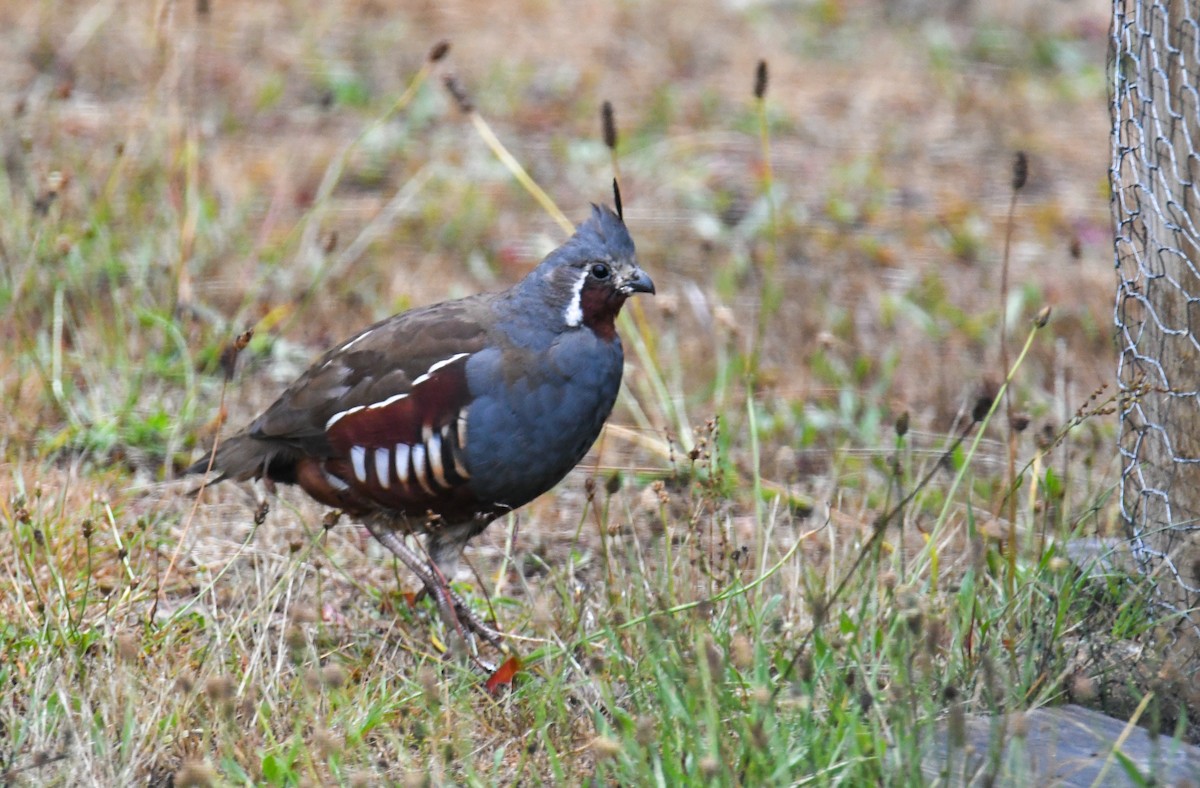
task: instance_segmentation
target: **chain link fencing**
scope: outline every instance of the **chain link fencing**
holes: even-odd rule
[[[1142,570],[1157,580],[1161,601],[1200,625],[1200,616],[1191,613],[1200,601],[1200,0],[1115,0],[1110,55],[1112,134],[1111,192],[1118,285],[1115,313],[1119,354],[1121,487],[1119,504],[1131,530],[1133,553]]]

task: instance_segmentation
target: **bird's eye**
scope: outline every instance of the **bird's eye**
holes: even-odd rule
[[[590,270],[591,276],[598,280],[604,280],[608,279],[611,273],[609,266],[603,263],[595,263]]]

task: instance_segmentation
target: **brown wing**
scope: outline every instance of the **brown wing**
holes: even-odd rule
[[[314,454],[326,454],[334,448],[327,433],[333,419],[341,414],[343,435],[347,426],[381,416],[381,403],[412,393],[415,381],[446,360],[481,350],[487,342],[486,319],[489,296],[477,296],[400,314],[373,325],[327,353],[289,387],[246,431],[257,440],[283,442]],[[388,409],[386,413],[409,412],[415,402],[402,407]],[[446,407],[458,411],[455,403],[446,402]],[[424,407],[437,408],[436,400]]]
[[[470,476],[465,457],[466,417],[469,399],[465,365],[472,354],[486,347],[490,296],[483,295],[404,313],[371,326],[324,356],[290,386],[249,428],[221,444],[214,467],[221,477],[243,479],[265,477],[284,483],[298,483],[317,500],[352,511],[363,511],[382,506],[416,515],[435,510],[450,515],[475,509],[465,485]],[[208,464],[204,459],[188,470],[202,472]]]

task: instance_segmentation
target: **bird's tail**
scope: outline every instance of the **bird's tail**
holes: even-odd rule
[[[241,481],[260,478],[268,474],[268,470],[279,458],[281,447],[273,442],[256,439],[242,431],[218,443],[215,451],[209,450],[196,462],[183,471],[184,475],[208,473],[210,470],[217,475],[203,482],[205,486],[229,479]]]

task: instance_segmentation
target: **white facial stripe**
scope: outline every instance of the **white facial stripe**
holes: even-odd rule
[[[326,422],[325,429],[327,431],[335,424],[344,417],[365,409],[364,406],[356,406],[335,414]]]
[[[435,494],[430,486],[426,477],[427,475],[425,459],[425,448],[423,444],[413,445],[411,453],[413,470],[413,476],[422,489],[431,496]]]
[[[399,443],[395,445],[396,465],[396,474],[399,481],[402,485],[407,485],[410,471],[410,458],[411,448],[409,444],[403,443]]]
[[[366,457],[366,449],[361,446],[355,446],[351,448],[351,459],[355,476],[360,483],[366,483],[366,467],[365,463]]]
[[[375,470],[378,481],[381,487],[386,490],[390,487],[391,475],[389,471],[390,461],[390,451],[386,448],[377,448],[374,455],[375,461]]]
[[[589,275],[589,270],[585,269],[581,274],[574,287],[572,298],[567,307],[564,313],[564,320],[567,326],[572,327],[578,327],[582,322],[583,316],[581,304],[581,295],[583,286]]]

